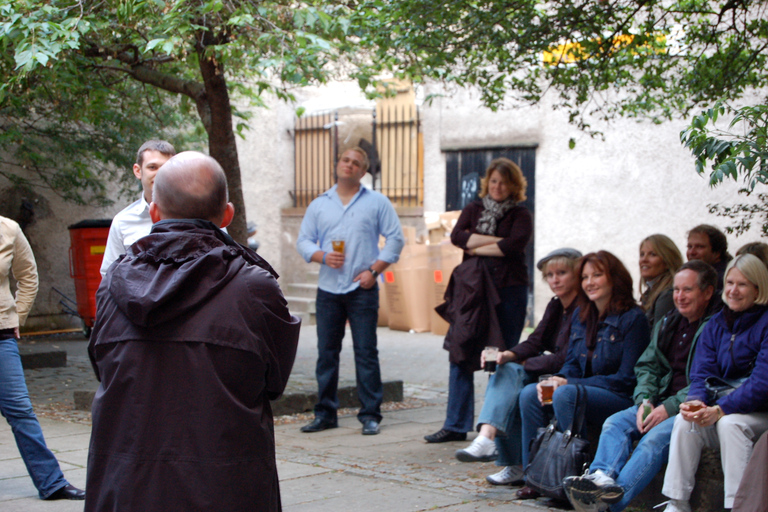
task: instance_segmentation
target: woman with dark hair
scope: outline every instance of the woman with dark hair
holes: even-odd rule
[[[446,302],[438,307],[438,311],[451,325],[445,339],[444,348],[449,351],[450,368],[448,405],[444,425],[438,432],[424,437],[428,443],[439,443],[466,439],[466,434],[474,428],[474,394],[473,373],[480,368],[480,356],[484,346],[493,345],[501,351],[508,350],[517,345],[524,325],[528,291],[528,270],[525,260],[525,249],[531,237],[533,226],[531,214],[521,203],[526,200],[527,182],[518,165],[506,158],[498,158],[491,162],[481,183],[480,199],[473,201],[464,208],[451,235],[452,244],[465,250],[463,262],[453,271],[446,293]]]
[[[520,396],[520,406],[522,418],[522,440],[523,468],[529,463],[529,446],[539,427],[544,427],[554,415],[559,429],[568,428],[572,423],[577,404],[577,385],[583,385],[587,391],[586,416],[587,424],[600,425],[610,416],[633,405],[632,394],[636,381],[634,366],[650,340],[650,328],[644,313],[635,303],[632,292],[632,278],[620,260],[606,250],[585,255],[580,264],[581,288],[580,304],[573,317],[568,355],[562,369],[546,383],[555,387],[551,405],[542,403],[542,383],[526,385]],[[516,492],[520,499],[536,498],[539,494],[526,486]]]
[[[674,276],[683,263],[682,255],[673,241],[664,234],[655,234],[647,237],[641,242],[639,249],[639,258],[641,305],[652,327],[670,311],[675,308],[672,296]]]

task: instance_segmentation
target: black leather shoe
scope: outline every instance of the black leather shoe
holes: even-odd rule
[[[319,432],[321,431],[338,427],[338,424],[336,420],[328,420],[318,417],[316,417],[311,423],[301,427],[300,431],[307,433]]]
[[[48,500],[59,500],[63,499],[72,500],[85,500],[85,491],[77,488],[69,484],[59,489],[45,499]]]
[[[467,434],[451,431],[444,429],[442,429],[436,433],[429,435],[423,437],[429,443],[441,443],[453,441],[462,441],[466,440]]]
[[[367,420],[363,423],[362,434],[365,435],[376,435],[380,433],[380,429],[379,422],[375,420],[369,419],[371,420]]]
[[[542,495],[540,493],[534,490],[526,486],[516,491],[516,497],[522,500],[534,499],[538,498]]]

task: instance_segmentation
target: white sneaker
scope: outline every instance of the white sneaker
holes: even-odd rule
[[[521,467],[515,466],[506,466],[502,471],[486,477],[486,480],[493,485],[521,485],[524,483],[523,476],[523,471]]]
[[[478,435],[473,441],[470,446],[465,449],[457,450],[455,454],[456,458],[462,462],[487,462],[496,460],[498,455],[496,449],[495,442],[489,439],[484,436]]]
[[[679,500],[671,499],[666,502],[664,502],[658,505],[654,506],[654,509],[658,508],[666,504],[666,507],[663,512],[691,512],[691,508],[689,502],[686,500]]]

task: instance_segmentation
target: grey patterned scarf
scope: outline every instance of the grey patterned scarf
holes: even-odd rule
[[[495,236],[497,227],[497,221],[505,215],[507,211],[517,204],[511,197],[501,202],[494,201],[488,194],[482,200],[484,209],[478,221],[476,228],[476,233]]]

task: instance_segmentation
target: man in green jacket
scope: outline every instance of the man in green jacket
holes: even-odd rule
[[[714,294],[717,276],[714,268],[698,259],[684,264],[675,276],[673,298],[676,307],[655,325],[650,343],[638,361],[635,369],[637,384],[634,393],[635,405],[608,418],[603,426],[596,455],[588,475],[569,477],[564,482],[565,489],[573,506],[578,512],[621,511],[644,489],[667,462],[672,428],[681,402],[685,400],[690,383],[688,377],[696,343],[700,334],[719,303]],[[635,441],[639,441],[633,452],[632,448]]]

